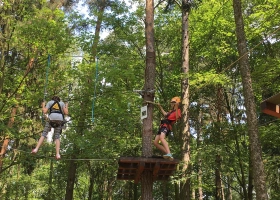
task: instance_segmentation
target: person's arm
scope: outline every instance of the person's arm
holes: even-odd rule
[[[64,107],[63,108],[63,113],[66,115],[68,115],[68,103],[66,102]]]
[[[167,115],[167,111],[166,113],[160,104],[157,104],[158,107],[163,115],[166,116]]]
[[[152,104],[157,105],[163,115],[166,116],[167,114],[168,113],[164,111],[162,107],[159,103],[157,103],[150,101],[146,101],[146,103],[148,103]]]
[[[47,114],[48,108],[46,106],[45,100],[44,103],[43,101],[41,105],[42,107],[42,112],[45,114]]]
[[[179,108],[179,103],[176,103],[175,106],[176,120],[177,121],[180,117],[181,119],[181,112]]]

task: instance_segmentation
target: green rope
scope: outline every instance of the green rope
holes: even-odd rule
[[[52,56],[48,55],[47,65],[46,72],[46,79],[44,89],[44,97],[43,101],[45,101],[47,93],[48,78],[48,73],[50,66],[51,61],[51,57]],[[44,121],[44,115],[42,110],[42,124]]]
[[[96,57],[96,68],[95,83],[94,94],[92,104],[92,122],[94,122],[94,103],[96,96],[96,90],[98,75],[98,57]]]
[[[44,90],[44,100],[45,100],[47,93],[46,91],[48,83],[48,71],[50,67],[51,57],[52,56],[48,55],[48,64],[46,70],[46,80]]]

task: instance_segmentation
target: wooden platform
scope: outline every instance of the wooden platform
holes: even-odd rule
[[[275,117],[280,118],[280,111],[279,107],[280,101],[280,93],[277,94],[265,100],[261,103],[261,110],[262,112]]]
[[[167,180],[173,173],[176,169],[177,165],[180,161],[176,159],[172,161],[170,161],[161,157],[156,157],[158,158],[153,157],[149,158],[137,157],[120,157],[119,160],[119,165],[117,177],[118,180],[134,180],[134,183],[137,184],[141,178],[141,174],[146,170],[152,171],[154,181],[159,180]]]

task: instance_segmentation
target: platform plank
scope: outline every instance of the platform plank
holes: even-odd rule
[[[261,103],[261,111],[266,114],[279,118],[280,118],[280,110],[279,112],[280,108],[279,106],[280,102],[280,93],[277,94],[265,100]]]
[[[141,175],[145,170],[152,171],[154,181],[161,180],[168,180],[169,178],[177,168],[177,164],[178,165],[180,161],[176,159],[172,161],[165,159],[161,157],[153,157],[149,158],[139,157],[120,157],[118,162],[119,166],[117,175],[117,179],[120,180],[133,180],[135,181],[133,182],[137,184],[141,179]]]
[[[263,101],[264,102],[268,102],[276,105],[280,104],[280,93],[274,95],[273,96],[268,98]]]

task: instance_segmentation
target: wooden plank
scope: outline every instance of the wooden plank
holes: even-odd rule
[[[153,170],[153,180],[156,180],[158,175],[159,169],[160,171],[160,166],[159,162],[157,162],[154,167]]]
[[[169,164],[178,164],[180,161],[177,159],[172,160],[174,161],[167,160],[169,159],[157,158],[152,158],[136,157],[120,157],[119,159],[119,163],[134,163],[132,162],[136,163],[141,161],[147,163],[155,163],[157,162]]]
[[[162,157],[157,158],[149,157],[151,158],[137,157],[120,157],[119,160],[119,167],[117,175],[117,179],[120,180],[134,180],[135,185],[136,184],[141,180],[141,177],[144,171],[150,171],[152,172],[153,180],[168,180],[168,179],[173,173],[177,168],[177,164],[181,161],[174,159],[176,160],[171,161],[166,159],[160,158]]]
[[[261,103],[261,111],[266,114],[279,118],[280,118],[279,107],[280,106],[273,103],[265,101]]]
[[[276,105],[280,104],[280,93],[277,94],[264,100],[263,102],[268,102]]]
[[[138,168],[139,162],[137,163],[119,163],[119,169],[128,169],[126,168],[137,169]]]
[[[144,170],[145,164],[144,162],[140,162],[139,165],[137,172],[136,172],[134,181],[136,185],[139,181],[141,176],[141,175]]]

